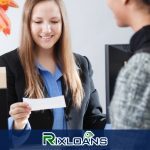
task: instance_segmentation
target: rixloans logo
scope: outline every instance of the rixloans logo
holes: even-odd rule
[[[107,137],[93,137],[95,136],[93,132],[89,131],[86,131],[83,136],[84,137],[74,137],[71,139],[68,137],[56,137],[56,135],[52,132],[43,132],[42,135],[42,145],[44,146],[48,145],[55,146],[106,146],[108,145],[108,141]]]

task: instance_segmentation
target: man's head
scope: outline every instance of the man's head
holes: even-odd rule
[[[149,21],[150,17],[150,0],[107,0],[107,3],[110,8],[112,11],[114,15],[117,22],[118,26],[122,27],[126,27],[130,26],[131,27],[135,30],[137,30],[142,26],[145,24],[145,26],[148,19]]]

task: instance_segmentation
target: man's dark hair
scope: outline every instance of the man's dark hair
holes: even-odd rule
[[[149,4],[150,6],[150,0],[144,0],[142,1],[146,4]]]

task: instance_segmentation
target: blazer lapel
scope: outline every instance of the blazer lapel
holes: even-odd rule
[[[62,94],[64,95],[66,104],[65,113],[68,115],[70,112],[70,110],[72,106],[72,99],[71,101],[72,97],[71,92],[69,88],[68,90],[65,84],[64,78],[62,76],[61,82],[62,80],[61,84],[62,82]]]

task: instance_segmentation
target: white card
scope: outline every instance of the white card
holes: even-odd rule
[[[23,101],[28,103],[32,110],[33,111],[48,109],[62,108],[67,106],[66,105],[65,101],[64,96],[58,96],[56,97],[49,98],[33,99],[27,98],[23,98]]]

